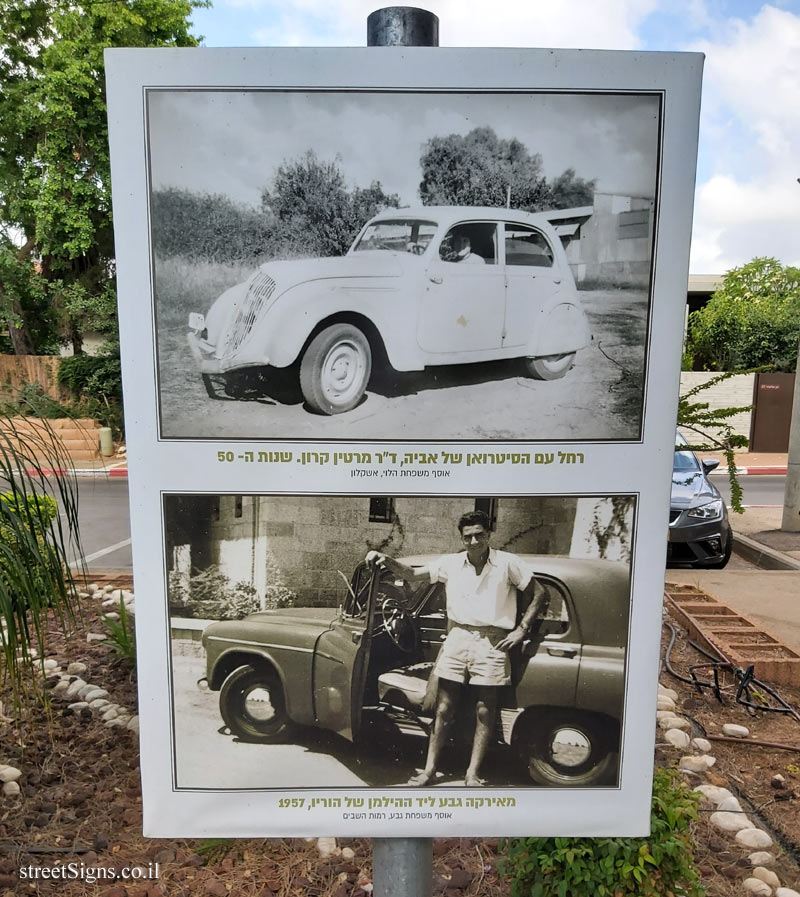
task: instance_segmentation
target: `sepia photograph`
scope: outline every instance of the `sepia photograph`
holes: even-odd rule
[[[162,495],[168,609],[174,790],[239,790],[364,787],[618,788],[623,733],[636,502],[635,495],[455,497],[428,496],[166,494]]]
[[[641,439],[659,178],[662,101],[660,93],[613,92],[147,89],[146,116],[160,439],[282,439],[601,441]]]

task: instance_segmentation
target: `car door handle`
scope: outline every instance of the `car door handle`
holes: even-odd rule
[[[577,649],[548,647],[547,652],[550,656],[571,658],[577,655]]]
[[[437,284],[442,284],[443,282],[443,278],[439,276],[430,276],[429,279],[432,283]]]

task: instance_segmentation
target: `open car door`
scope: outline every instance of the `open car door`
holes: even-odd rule
[[[331,628],[323,633],[317,641],[313,666],[313,689],[316,719],[319,726],[336,732],[352,741],[357,741],[361,724],[363,699],[374,631],[377,598],[380,576],[376,567],[362,563],[356,569],[339,615]]]

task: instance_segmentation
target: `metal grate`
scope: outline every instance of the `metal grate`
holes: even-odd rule
[[[227,331],[221,356],[226,357],[237,351],[249,334],[256,320],[271,297],[275,289],[275,281],[262,271],[257,271],[248,282],[245,296],[242,302],[238,307],[232,324]]]

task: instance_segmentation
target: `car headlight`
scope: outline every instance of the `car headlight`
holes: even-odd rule
[[[687,511],[687,516],[705,520],[712,520],[721,518],[723,511],[723,503],[722,499],[716,499],[697,507],[691,508]]]

